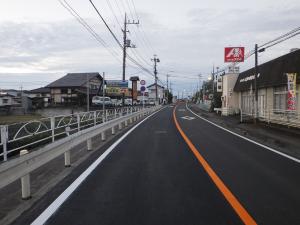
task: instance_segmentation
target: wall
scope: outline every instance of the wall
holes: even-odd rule
[[[35,113],[39,114],[45,117],[48,117],[62,115],[68,115],[74,113],[81,112],[85,112],[86,110],[86,108],[80,107],[73,108],[71,107],[50,107],[48,108],[44,108],[36,110]]]
[[[239,108],[239,93],[233,92],[234,87],[238,77],[238,74],[236,73],[228,73],[224,75],[222,81],[222,100],[223,98],[222,105],[222,114],[225,115],[229,115],[237,113]]]

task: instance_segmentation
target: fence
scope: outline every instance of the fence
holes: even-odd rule
[[[292,127],[300,128],[300,113],[296,111],[286,110],[274,109],[270,109],[266,110],[260,110],[258,117],[259,121],[263,121],[269,123],[280,124],[285,126]],[[246,113],[241,110],[241,122],[254,118],[254,110],[250,113]]]
[[[21,130],[25,128],[27,124],[34,122],[26,123],[14,132],[11,140],[9,133],[8,126],[3,126],[1,129],[5,136],[1,138],[7,140],[6,144],[39,133],[43,133],[50,132],[49,137],[42,138],[35,141],[35,143],[39,143],[45,139],[51,139],[50,143],[35,150],[29,153],[25,150],[20,150],[20,157],[15,158],[1,164],[0,165],[0,188],[4,187],[20,178],[21,180],[22,194],[22,198],[26,199],[30,198],[30,173],[45,164],[63,154],[64,154],[65,164],[66,167],[70,166],[70,153],[71,149],[86,141],[88,150],[92,150],[92,138],[100,134],[102,140],[105,140],[105,133],[109,128],[114,135],[116,125],[121,130],[123,126],[128,126],[128,122],[131,123],[146,115],[148,115],[161,107],[159,106],[144,108],[140,107],[130,108],[125,108],[113,110],[88,112],[74,115],[48,118],[47,122],[37,122],[34,132],[30,132],[27,128],[23,136],[19,137]],[[30,145],[26,144],[6,151],[8,152],[15,151]],[[2,146],[7,146],[2,139]],[[57,139],[63,134],[65,138]],[[62,118],[68,118],[66,120]],[[63,128],[65,130],[59,130]]]
[[[110,109],[103,111],[102,110],[87,112],[52,117],[21,123],[12,124],[3,126],[0,127],[1,132],[0,133],[1,137],[0,148],[1,151],[0,156],[5,162],[11,156],[15,155],[22,149],[26,148],[31,150],[59,139],[96,125],[100,124],[106,121],[109,121],[118,117],[130,114],[139,111],[143,107],[128,107],[124,108]],[[66,127],[70,128],[66,132]]]

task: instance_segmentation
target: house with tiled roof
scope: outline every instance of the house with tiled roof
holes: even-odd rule
[[[53,82],[45,87],[50,89],[50,93],[51,103],[55,105],[60,104],[72,104],[81,105],[86,104],[87,94],[88,92],[90,101],[91,101],[92,97],[96,95],[102,83],[103,78],[97,71],[92,73],[69,73],[63,77]]]

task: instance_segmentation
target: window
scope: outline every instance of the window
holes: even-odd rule
[[[275,87],[274,90],[274,109],[277,110],[286,110],[287,108],[287,93],[286,86],[282,86],[280,87]]]
[[[3,104],[7,104],[8,103],[8,99],[3,99]]]
[[[61,89],[61,94],[67,94],[68,93],[68,89]]]

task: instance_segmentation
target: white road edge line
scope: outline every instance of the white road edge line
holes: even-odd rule
[[[47,221],[58,209],[68,198],[80,185],[92,172],[112,151],[119,143],[123,140],[134,130],[141,124],[148,119],[160,111],[166,107],[164,107],[150,115],[134,126],[108,148],[102,155],[83,172],[66,190],[61,194],[43,211],[31,224],[32,225],[38,225],[45,224]]]
[[[300,163],[300,159],[298,159],[294,157],[287,154],[281,152],[272,148],[262,144],[250,139],[236,133],[225,128],[210,121],[202,117],[195,113],[189,108],[187,104],[186,103],[186,108],[193,114],[199,118],[215,126],[232,134],[250,142],[255,144],[268,150],[272,152],[277,154],[294,161],[295,162]]]

